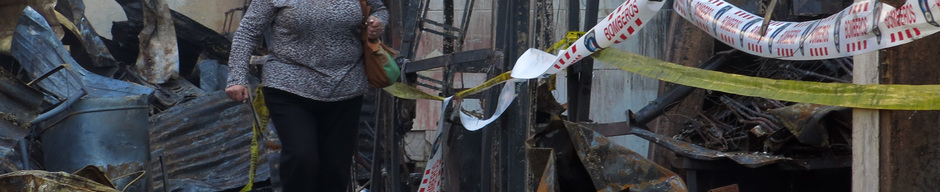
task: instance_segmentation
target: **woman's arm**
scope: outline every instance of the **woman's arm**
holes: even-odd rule
[[[370,34],[370,37],[375,38],[379,37],[383,33],[385,32],[385,26],[388,22],[388,9],[385,8],[385,4],[382,3],[382,0],[365,0],[372,8],[372,12],[369,16],[369,19],[374,20],[379,20],[377,21],[369,21],[369,31],[373,31],[378,34]]]
[[[240,23],[240,24],[234,35],[232,43],[232,48],[230,52],[229,65],[229,74],[226,91],[230,98],[237,101],[244,101],[247,97],[247,86],[248,82],[246,78],[247,74],[251,51],[260,41],[263,35],[264,29],[269,26],[274,17],[276,10],[271,0],[253,0]]]

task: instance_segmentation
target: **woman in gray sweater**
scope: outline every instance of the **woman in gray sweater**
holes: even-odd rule
[[[358,0],[253,0],[234,36],[229,64],[230,70],[226,92],[231,99],[241,102],[247,100],[248,91],[246,78],[250,51],[259,43],[265,28],[271,27],[270,59],[263,67],[262,78],[265,101],[283,147],[280,156],[280,176],[285,191],[344,191],[349,184],[351,160],[356,144],[356,135],[363,94],[367,89],[368,85],[364,71],[360,35],[363,22],[361,7]],[[367,21],[369,38],[379,38],[389,14],[380,0],[366,0],[373,10]]]

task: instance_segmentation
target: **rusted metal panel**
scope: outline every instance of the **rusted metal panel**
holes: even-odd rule
[[[137,176],[146,172],[150,158],[149,149],[149,139],[147,117],[149,113],[148,94],[123,97],[101,97],[83,98],[69,109],[62,120],[54,122],[52,126],[42,131],[42,148],[44,156],[46,170],[73,172],[89,165],[99,166],[111,178],[118,178],[125,175]],[[148,180],[133,182],[134,176],[113,181],[119,186],[129,185],[128,189],[135,191],[147,190],[149,184]]]
[[[168,185],[170,191],[216,191],[236,188],[246,184],[250,158],[249,145],[252,132],[252,119],[249,105],[228,99],[224,92],[214,92],[209,94],[175,106],[151,117],[150,139],[151,145],[152,167],[150,173],[166,172],[169,179]],[[261,158],[257,171],[256,181],[262,181],[270,178],[271,170],[267,158]],[[266,150],[280,148],[276,139],[269,133],[265,133],[265,141],[261,146]],[[165,186],[164,177],[159,174],[150,174],[154,182],[153,191],[162,191]],[[161,170],[158,160],[159,156],[163,156],[165,170]]]
[[[829,147],[831,137],[841,137],[846,139],[850,139],[851,126],[848,119],[851,119],[851,108],[799,103],[785,107],[768,110],[768,112],[778,119],[796,138],[796,139],[802,143],[818,147]],[[841,135],[830,135],[830,133],[841,133]],[[845,143],[844,141],[839,143]]]
[[[532,173],[530,175],[531,177],[527,179],[529,183],[529,188],[538,192],[554,192],[559,191],[558,185],[556,164],[554,150],[550,148],[528,148],[527,151],[529,169]]]
[[[940,188],[940,174],[936,171],[940,170],[940,132],[940,111],[911,111],[881,110],[880,129],[881,151],[880,160],[880,181],[881,191],[935,191]],[[935,66],[940,57],[936,50],[940,50],[940,35],[932,35],[910,43],[885,50],[883,54],[883,65],[879,65],[883,73],[882,84],[910,84],[914,85],[929,84],[940,84],[940,78],[936,75],[940,73],[940,67]],[[879,167],[864,167],[864,169],[875,169]]]

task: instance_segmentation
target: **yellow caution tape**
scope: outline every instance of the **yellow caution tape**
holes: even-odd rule
[[[886,84],[864,85],[840,83],[826,83],[786,80],[777,80],[726,73],[683,66],[611,48],[593,54],[594,58],[605,63],[622,69],[631,72],[665,81],[689,86],[741,95],[796,102],[859,108],[902,110],[940,110],[940,85],[890,85]]]
[[[479,93],[488,89],[494,86],[502,83],[510,79],[512,79],[511,74],[511,72],[506,72],[504,73],[499,75],[495,77],[488,80],[482,84],[478,86],[459,92],[454,95],[455,98],[463,98],[467,96]]]
[[[420,90],[415,87],[410,86],[400,83],[395,83],[392,85],[382,89],[396,97],[404,99],[414,99],[412,100],[421,99],[438,100],[442,100],[445,98],[438,96],[429,94],[424,92]]]
[[[269,113],[264,102],[264,96],[259,85],[254,92],[254,96],[251,100],[253,120],[252,130],[253,132],[251,140],[250,153],[249,179],[247,184],[239,192],[246,192],[252,190],[257,168],[258,167],[260,148],[259,143],[261,139],[261,133],[265,131],[266,126],[269,120]]]

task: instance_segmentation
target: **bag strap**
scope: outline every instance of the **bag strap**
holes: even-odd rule
[[[371,11],[371,5],[370,7],[366,1],[367,0],[359,0],[359,3],[361,7],[363,16],[362,19],[362,20],[364,24],[368,22],[367,21]]]

